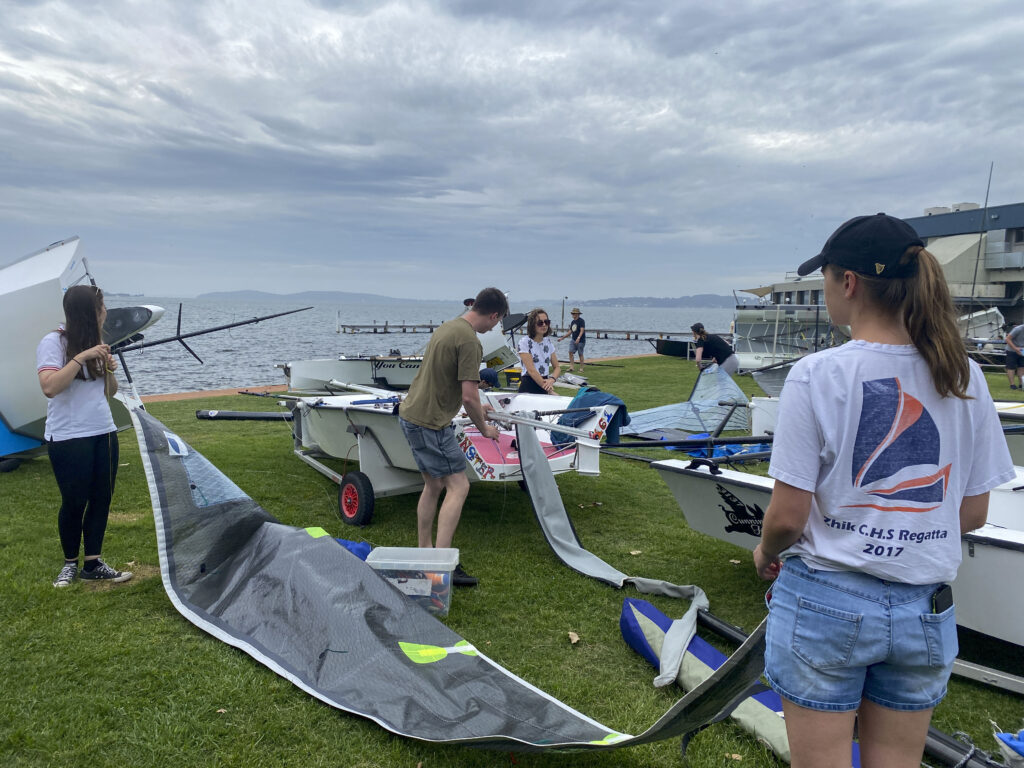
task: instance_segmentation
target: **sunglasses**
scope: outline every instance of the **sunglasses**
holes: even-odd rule
[[[536,325],[541,326],[545,326],[550,325],[550,319],[541,319],[543,320],[538,320],[536,321]]]

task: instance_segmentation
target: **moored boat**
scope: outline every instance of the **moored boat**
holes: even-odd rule
[[[963,558],[953,587],[958,625],[990,637],[1024,648],[1024,615],[1007,605],[997,585],[1018,582],[1024,572],[1024,467],[1017,466],[1015,478],[990,492],[988,521],[983,527],[962,536]],[[726,469],[710,469],[709,462],[666,460],[652,463],[671,490],[688,524],[699,532],[750,550],[755,548],[760,538],[763,519],[774,484],[774,479]],[[954,671],[991,682],[993,678],[1006,676],[988,669],[980,672],[985,678],[970,673],[966,665],[960,664]],[[1014,677],[1005,687],[1024,693],[1024,679]]]
[[[422,355],[402,355],[396,349],[386,355],[352,356],[341,355],[334,358],[318,358],[292,361],[276,366],[283,370],[289,381],[289,390],[295,392],[323,392],[331,390],[330,384],[331,380],[391,390],[407,390],[418,372],[423,360]],[[519,358],[512,345],[512,333],[521,323],[522,314],[508,317],[501,327],[478,335],[483,352],[481,364],[499,370],[519,362]],[[503,331],[510,333],[507,340]]]

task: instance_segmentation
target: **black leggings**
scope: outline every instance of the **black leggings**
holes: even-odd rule
[[[96,436],[58,441],[48,441],[47,446],[52,468],[62,497],[62,502],[58,517],[58,529],[65,560],[77,559],[84,539],[84,553],[87,557],[101,555],[111,499],[113,494],[119,458],[119,445],[116,431]]]
[[[518,392],[523,393],[548,394],[548,392],[538,385],[530,375],[525,373],[521,377]]]

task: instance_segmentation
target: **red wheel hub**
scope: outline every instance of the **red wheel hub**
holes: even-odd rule
[[[357,489],[351,485],[347,485],[342,491],[342,512],[347,517],[353,517],[357,514],[359,506],[359,494]]]

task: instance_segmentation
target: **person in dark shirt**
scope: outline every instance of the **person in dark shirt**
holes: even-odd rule
[[[584,363],[584,350],[586,342],[586,324],[581,315],[581,311],[578,307],[574,307],[571,311],[572,320],[568,332],[559,338],[559,341],[571,336],[569,355],[570,372],[575,371],[574,360],[574,355],[578,354],[580,362],[580,372],[583,373]]]
[[[723,371],[731,375],[738,370],[739,362],[730,345],[718,335],[708,334],[701,322],[691,325],[691,330],[694,334],[695,359],[698,369],[702,367],[702,360],[706,357],[715,361]]]

